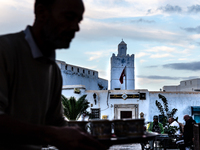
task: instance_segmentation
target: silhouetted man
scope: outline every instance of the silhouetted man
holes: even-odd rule
[[[83,2],[80,0],[36,0],[35,5],[35,20],[33,26],[28,26],[25,30],[18,33],[0,36],[0,150],[16,150],[32,150],[41,149],[40,145],[47,144],[56,146],[59,150],[74,149],[104,149],[99,142],[95,140],[87,134],[76,128],[66,126],[66,121],[64,120],[62,107],[60,99],[61,99],[62,81],[60,71],[55,62],[55,49],[68,48],[72,39],[74,38],[75,32],[79,31],[79,24],[82,19],[84,10]]]
[[[191,119],[193,118],[188,115],[186,115],[185,114],[184,119],[186,123],[184,127],[184,134],[183,132],[184,138],[184,145],[186,149],[190,149],[189,148],[193,143],[193,137],[194,139],[193,132],[193,125],[196,123],[195,120]]]

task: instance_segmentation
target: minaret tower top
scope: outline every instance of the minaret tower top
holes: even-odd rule
[[[126,56],[127,52],[127,45],[123,40],[122,38],[121,44],[120,42],[118,45],[118,56]]]

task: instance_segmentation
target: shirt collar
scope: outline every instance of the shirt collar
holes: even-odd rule
[[[29,45],[32,53],[32,55],[34,59],[38,58],[43,57],[43,54],[42,53],[35,42],[31,32],[30,30],[30,26],[27,26],[25,30],[24,29],[25,37],[25,38]],[[48,57],[49,59],[55,61],[55,51],[52,51],[52,55],[51,53],[50,57]]]

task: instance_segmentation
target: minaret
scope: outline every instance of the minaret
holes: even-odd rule
[[[135,84],[134,61],[134,55],[133,53],[130,57],[127,53],[127,44],[122,40],[120,44],[119,42],[118,49],[118,53],[116,57],[115,54],[112,55],[111,60],[111,74],[110,89],[113,90],[118,90],[116,89],[125,90],[134,90],[135,88]],[[125,66],[126,66],[126,75],[123,80],[123,84],[120,83],[119,79],[122,72]]]

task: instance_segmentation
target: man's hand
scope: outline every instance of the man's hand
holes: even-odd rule
[[[59,127],[61,128],[55,127],[48,127],[46,134],[47,137],[46,140],[50,145],[55,146],[60,150],[99,150],[104,150],[107,148],[104,146],[96,140],[90,135],[89,134],[82,131],[78,128],[74,127]]]

